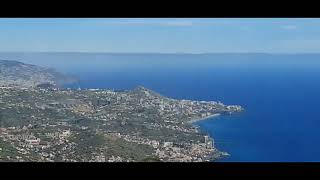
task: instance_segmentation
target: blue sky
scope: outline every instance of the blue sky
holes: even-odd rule
[[[35,19],[20,18],[12,19],[0,18],[0,51],[4,52],[11,51],[19,52],[21,51],[26,52],[30,51],[35,52],[41,51],[66,52],[148,52],[171,53],[246,52],[283,53],[320,53],[320,19],[284,19],[276,18],[262,19],[258,18],[248,19],[242,19],[206,18],[202,19],[196,18],[97,18],[75,18],[57,18],[53,19],[43,18]]]

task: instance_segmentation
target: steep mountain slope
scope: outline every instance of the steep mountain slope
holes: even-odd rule
[[[17,61],[5,60],[0,60],[0,86],[5,87],[24,87],[26,88],[35,87],[41,84],[51,84],[57,86],[59,86],[65,83],[71,83],[76,81],[76,79],[62,74],[52,69],[41,67],[34,65],[22,63]]]

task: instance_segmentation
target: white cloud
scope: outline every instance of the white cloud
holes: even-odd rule
[[[190,21],[181,21],[177,20],[173,21],[151,21],[133,20],[129,20],[125,21],[121,21],[115,22],[117,21],[110,22],[106,21],[100,22],[98,22],[98,24],[105,25],[112,25],[133,26],[179,26],[193,26],[194,24],[194,22]]]
[[[226,20],[217,19],[216,21],[204,21],[196,19],[171,19],[173,20],[168,19],[164,20],[154,19],[121,19],[121,18],[117,21],[107,21],[103,20],[97,21],[95,22],[99,25],[116,26],[155,26],[176,27],[197,26],[216,26],[216,27],[229,25],[238,27],[244,25],[237,23],[239,22],[230,22]]]
[[[171,19],[173,20],[168,19],[164,20],[156,19],[122,19],[120,18],[119,20],[111,21],[101,20],[96,22],[97,25],[108,26],[147,26],[178,27],[204,26],[219,27],[229,27],[245,31],[253,30],[252,26],[246,24],[241,22],[235,21],[230,21],[222,19],[217,19],[214,21],[203,21],[195,18],[193,19]]]
[[[167,21],[169,22],[164,22],[160,25],[169,26],[190,26],[194,25],[194,22],[190,21]]]
[[[293,25],[286,25],[282,26],[283,29],[288,30],[294,30],[298,28],[297,26]]]

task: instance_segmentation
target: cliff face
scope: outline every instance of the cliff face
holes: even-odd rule
[[[0,86],[13,87],[22,87],[26,88],[35,87],[40,84],[51,84],[57,86],[67,83],[76,82],[76,79],[62,74],[52,69],[41,67],[34,65],[27,64],[16,61],[4,60],[0,60]]]

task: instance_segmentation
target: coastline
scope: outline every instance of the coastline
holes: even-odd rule
[[[220,116],[222,114],[218,113],[217,114],[213,114],[209,116],[201,118],[199,118],[188,121],[190,123],[194,123],[199,121],[206,120],[211,118]]]
[[[226,152],[221,151],[215,148],[214,144],[212,144],[212,148],[217,150],[212,154],[210,154],[205,161],[211,162],[215,162],[224,158],[230,156],[230,154]],[[218,114],[213,114],[209,116],[201,118],[194,119],[187,122],[194,124],[192,125],[195,126],[201,131],[200,125],[199,127],[196,123],[195,125],[195,123],[200,121],[207,120],[211,118],[217,117],[221,115],[220,113],[216,113]],[[209,137],[211,139],[214,141],[214,137],[211,136],[206,133]]]

